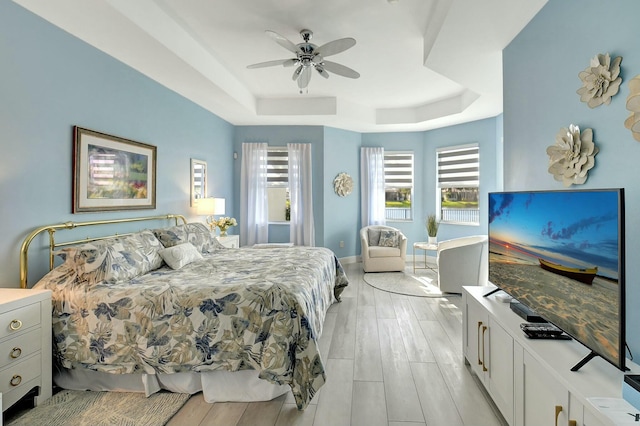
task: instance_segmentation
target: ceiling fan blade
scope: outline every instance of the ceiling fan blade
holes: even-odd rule
[[[325,78],[329,78],[329,75],[322,65],[315,65],[315,68],[320,75]]]
[[[327,43],[317,48],[315,52],[324,56],[328,56],[337,54],[342,52],[352,47],[356,44],[356,40],[353,38],[343,38],[341,39],[335,40]]]
[[[270,30],[265,30],[266,34],[268,35],[281,46],[288,50],[297,55],[302,53],[300,49],[292,42],[283,36],[275,32]]]
[[[356,79],[360,77],[359,73],[352,69],[343,65],[334,62],[328,61],[324,61],[322,65],[323,65],[326,70],[339,75],[350,78]]]
[[[351,68],[345,66],[334,62],[328,61],[324,61],[322,64],[327,71],[331,71],[332,73],[340,75],[344,77],[352,78],[356,78],[360,77],[360,73],[351,69]]]
[[[311,77],[310,67],[303,67],[303,69],[297,81],[298,82],[298,86],[301,90],[307,87],[310,81]]]
[[[297,60],[298,59],[283,59],[281,60],[276,60],[258,63],[250,65],[247,66],[248,69],[253,69],[266,67],[282,65],[286,67],[293,66]]]

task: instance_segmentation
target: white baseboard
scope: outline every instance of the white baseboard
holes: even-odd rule
[[[341,264],[345,264],[360,263],[362,262],[362,256],[349,256],[347,257],[343,257],[338,259]],[[434,256],[427,255],[427,262],[432,263],[432,264],[436,262],[436,257]],[[419,264],[424,261],[424,255],[416,255],[416,260]],[[406,262],[413,262],[413,255],[408,254],[406,258]]]
[[[341,264],[345,264],[360,263],[361,261],[361,256],[350,256],[348,257],[344,257],[337,259],[339,260]]]

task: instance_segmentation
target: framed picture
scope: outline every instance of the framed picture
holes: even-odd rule
[[[156,209],[156,156],[157,148],[154,146],[74,126],[73,173],[73,213],[138,209]]]

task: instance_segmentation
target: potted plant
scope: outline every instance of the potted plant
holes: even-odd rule
[[[428,242],[431,244],[435,244],[437,240],[436,239],[439,226],[436,216],[432,214],[427,216],[426,222],[426,226],[428,237]]]

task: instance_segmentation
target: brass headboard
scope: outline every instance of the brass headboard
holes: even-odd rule
[[[49,233],[49,270],[53,269],[54,265],[54,252],[56,248],[71,245],[121,236],[129,235],[131,233],[118,234],[58,243],[55,240],[55,232],[58,230],[68,230],[80,227],[146,221],[168,220],[174,219],[177,226],[180,219],[185,225],[187,221],[183,215],[175,214],[168,214],[166,215],[141,217],[81,222],[67,222],[60,224],[49,225],[40,227],[31,232],[25,239],[22,244],[20,252],[20,284],[21,288],[28,288],[27,280],[28,278],[28,252],[31,241],[38,235],[46,231]]]

